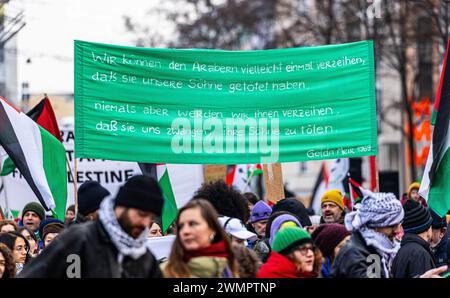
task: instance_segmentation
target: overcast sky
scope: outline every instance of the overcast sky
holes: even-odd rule
[[[73,39],[89,41],[133,46],[132,37],[125,31],[123,15],[133,16],[138,19],[143,19],[146,11],[156,4],[159,0],[130,0],[126,1],[118,0],[11,0],[9,5],[14,9],[24,9],[26,17],[26,25],[19,33],[17,37],[18,47],[18,57],[19,87],[23,81],[29,81],[31,93],[73,93]],[[29,57],[32,63],[25,63]]]

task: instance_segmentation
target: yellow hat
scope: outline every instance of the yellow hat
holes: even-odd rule
[[[321,205],[326,202],[330,202],[334,203],[338,206],[343,210],[345,208],[342,195],[340,191],[336,189],[332,190],[326,191],[321,200]]]
[[[413,189],[420,189],[420,183],[416,182],[414,182],[410,184],[408,188],[408,196],[409,198]]]
[[[288,227],[298,227],[298,224],[293,221],[288,221],[284,222],[280,227],[280,230],[285,228]]]

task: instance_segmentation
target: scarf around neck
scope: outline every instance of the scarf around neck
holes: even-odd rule
[[[115,199],[112,197],[107,197],[101,202],[99,213],[99,219],[118,251],[118,262],[121,264],[125,256],[131,257],[134,261],[147,253],[148,249],[145,244],[148,232],[148,228],[147,227],[136,240],[123,230],[118,221],[114,211]]]
[[[219,257],[228,258],[228,254],[226,251],[225,241],[220,241],[220,242],[214,243],[205,248],[193,251],[186,251],[184,259],[187,262],[193,258],[198,257],[202,257],[206,256],[211,257]]]
[[[380,256],[386,278],[390,277],[389,273],[391,269],[393,260],[400,248],[400,243],[396,241],[391,241],[387,236],[370,228],[364,227],[359,230],[368,246],[372,246],[377,252]]]

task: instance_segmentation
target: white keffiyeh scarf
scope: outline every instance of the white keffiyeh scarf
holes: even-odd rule
[[[114,211],[115,199],[112,197],[107,197],[101,202],[99,213],[99,219],[109,235],[113,243],[119,252],[118,259],[119,264],[122,263],[124,257],[128,256],[135,260],[147,253],[148,248],[145,243],[148,233],[148,229],[147,227],[136,240],[123,230],[118,221]]]

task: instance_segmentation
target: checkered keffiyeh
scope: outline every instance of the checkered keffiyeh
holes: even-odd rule
[[[124,256],[128,256],[135,260],[147,253],[148,248],[145,243],[148,232],[148,228],[143,231],[139,237],[135,239],[125,232],[118,222],[116,215],[114,211],[115,199],[111,197],[106,197],[102,202],[100,206],[99,214],[99,218],[108,234],[119,252],[118,257],[118,262],[121,263],[124,257]]]
[[[400,201],[391,193],[372,193],[363,199],[358,209],[346,215],[345,220],[345,225],[348,231],[358,230],[363,227],[372,228],[392,226],[401,222],[404,216],[404,212]]]

